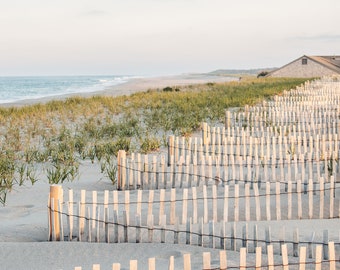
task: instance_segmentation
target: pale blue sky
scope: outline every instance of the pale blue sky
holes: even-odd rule
[[[122,74],[145,75],[177,74],[188,72],[206,72],[218,69],[243,69],[281,66],[303,55],[325,55],[340,54],[340,0],[239,0],[235,1],[223,0],[65,0],[2,0],[0,11],[0,76],[13,75],[57,75]]]

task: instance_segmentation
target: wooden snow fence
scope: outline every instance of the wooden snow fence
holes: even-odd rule
[[[338,123],[338,110],[340,102],[340,86],[339,82],[324,83],[314,82],[310,85],[306,84],[300,89],[292,89],[288,91],[284,91],[283,95],[279,96],[274,96],[272,100],[262,102],[262,104],[252,107],[246,106],[244,111],[234,112],[226,112],[225,127],[252,127],[260,129],[264,126],[282,126],[296,128],[296,132],[304,131],[326,133],[329,129],[323,126],[333,122]]]
[[[245,246],[253,242],[253,251],[259,243],[267,245],[273,241],[278,243],[289,242],[285,237],[277,236],[275,241],[268,232],[265,237],[259,238],[256,227],[252,228],[244,227],[241,232],[234,229],[238,221],[246,221],[308,219],[328,219],[339,218],[339,201],[333,196],[338,190],[332,177],[330,183],[324,183],[323,178],[317,183],[311,182],[306,186],[300,182],[296,184],[289,182],[286,186],[279,183],[266,183],[265,189],[258,189],[256,185],[252,191],[249,184],[241,185],[237,184],[223,187],[212,186],[179,190],[155,190],[87,192],[83,190],[77,195],[72,190],[68,190],[68,198],[64,198],[62,188],[58,193],[61,197],[55,198],[52,192],[57,186],[51,186],[49,209],[49,240],[60,240],[98,242],[145,242],[182,243],[201,246],[209,246],[235,250],[237,246]],[[298,240],[291,236],[290,243],[294,246]]]
[[[335,250],[334,242],[329,242],[327,251],[328,259],[322,259],[324,251],[322,245],[317,245],[315,249],[316,258],[312,260],[307,258],[307,251],[305,246],[301,246],[299,250],[300,256],[298,260],[294,258],[289,257],[287,253],[287,247],[284,243],[281,247],[282,251],[282,256],[274,256],[272,245],[268,245],[264,254],[261,247],[257,247],[255,255],[247,253],[246,248],[241,248],[238,259],[234,257],[235,255],[222,250],[219,253],[217,258],[213,257],[210,252],[203,252],[201,258],[200,257],[201,263],[200,265],[192,263],[192,255],[188,253],[183,254],[183,258],[179,258],[172,256],[170,257],[166,266],[158,267],[156,258],[149,258],[147,262],[138,262],[138,260],[130,260],[127,267],[123,267],[121,263],[114,263],[108,268],[99,264],[93,264],[92,270],[99,270],[102,268],[115,270],[126,269],[134,270],[141,269],[149,270],[164,269],[173,270],[177,269],[190,270],[194,269],[213,270],[219,269],[223,270],[230,269],[283,269],[298,269],[302,270],[307,269],[314,269],[318,270],[325,269],[334,270],[340,268],[339,252]],[[75,267],[74,270],[81,270],[86,268],[79,267]],[[194,254],[195,258],[196,259],[198,255]]]
[[[329,176],[339,172],[338,160],[339,156],[339,111],[340,101],[339,82],[323,81],[308,83],[300,89],[287,91],[281,96],[275,96],[272,101],[264,101],[259,106],[245,106],[243,111],[226,111],[225,126],[210,126],[206,123],[202,124],[201,136],[189,138],[169,136],[167,155],[151,155],[131,154],[128,158],[124,151],[119,151],[118,158],[118,174],[117,189],[152,189],[199,186],[202,182],[215,181],[224,182],[228,181],[265,182],[288,181],[300,180],[307,183],[311,178],[314,182],[323,176],[327,183]]]
[[[208,154],[204,155],[198,160],[196,154],[188,152],[178,157],[178,162],[167,167],[165,155],[142,155],[138,153],[127,157],[125,151],[121,149],[118,156],[118,173],[117,190],[151,189],[188,188],[214,184],[224,186],[231,182],[239,182],[250,183],[252,187],[256,184],[260,187],[261,183],[272,182],[276,182],[287,183],[291,181],[296,183],[299,180],[306,184],[311,179],[316,183],[322,176],[327,183],[332,175],[336,178],[339,168],[337,156],[335,152],[330,156],[325,152],[321,158],[318,154],[310,153],[295,155],[288,154],[279,158],[272,156],[262,156],[246,157],[242,156],[228,155],[221,153],[218,155]]]
[[[225,118],[225,133],[229,136],[241,136],[240,132],[248,131],[248,134],[257,134],[257,136],[272,135],[278,136],[279,134],[296,136],[300,135],[321,135],[333,133],[337,131],[339,127],[339,121],[337,117],[338,113],[338,104],[332,104],[332,102],[307,105],[302,103],[295,102],[295,105],[290,104],[289,99],[278,101],[273,101],[265,102],[261,105],[255,106],[253,107],[245,106],[243,110],[236,112],[226,111]]]

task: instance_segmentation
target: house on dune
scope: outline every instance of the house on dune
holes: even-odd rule
[[[340,75],[340,55],[332,56],[309,56],[303,55],[303,56],[279,68],[268,73],[266,77],[295,77],[306,78],[327,76]]]

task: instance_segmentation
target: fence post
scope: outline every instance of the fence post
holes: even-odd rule
[[[133,270],[137,270],[138,268],[137,269],[138,261],[136,260],[130,260],[130,268],[128,269]]]
[[[59,203],[62,202],[62,187],[59,185],[51,185],[50,188],[50,199],[49,220],[50,226],[49,235],[49,239],[51,242],[52,238],[52,234],[56,235],[55,236],[55,240],[60,241],[60,229],[59,208]],[[51,209],[52,207],[53,205],[53,209]]]
[[[287,186],[288,200],[287,198],[288,202],[287,217],[288,220],[290,220],[292,219],[292,182],[290,181],[288,181]]]
[[[203,252],[203,270],[210,270],[211,268],[211,256],[210,252]]]
[[[281,195],[280,190],[280,182],[276,182],[276,218],[277,220],[281,220],[281,204],[280,199]]]
[[[297,188],[297,192],[298,204],[298,215],[297,219],[302,219],[302,187],[301,189],[302,185],[302,184],[301,180],[297,180],[296,184]]]
[[[157,163],[157,157],[155,156],[153,156],[152,163],[152,171],[150,179],[149,187],[152,189],[159,189],[159,182],[157,168],[158,164]]]
[[[229,187],[230,186],[226,185],[224,187],[224,196],[223,201],[224,199],[223,215],[223,219],[226,223],[228,220],[228,213],[229,215],[228,211],[229,193]]]
[[[174,188],[171,189],[170,200],[170,223],[171,225],[175,224],[176,218],[176,189]]]
[[[137,193],[137,197],[136,210],[136,214],[140,216],[142,216],[142,209],[141,207],[143,191],[142,190],[138,190]]]
[[[191,270],[191,255],[189,254],[185,254],[183,255],[184,263],[184,270]]]
[[[243,270],[244,270],[248,267],[246,266],[247,264],[246,257],[247,253],[245,252],[247,252],[246,248],[241,248],[240,251],[240,268],[238,269]]]
[[[95,191],[92,191],[92,223],[91,227],[92,225],[92,230],[95,230],[96,229],[96,225],[97,209],[97,191],[93,190]]]
[[[71,188],[69,191],[68,213],[69,217],[68,216],[69,228],[69,241],[72,241],[73,235],[74,220],[73,207],[73,191]]]
[[[268,245],[267,248],[268,264],[268,270],[274,270],[274,260],[273,251],[273,247],[272,245]]]
[[[216,222],[218,221],[218,215],[217,198],[217,187],[218,186],[214,185],[212,187],[212,205],[213,209],[212,207],[213,217],[213,221]]]
[[[162,154],[160,164],[161,170],[160,175],[157,177],[159,177],[159,181],[160,187],[163,187],[161,188],[166,189],[166,175],[165,162],[165,158]]]
[[[323,219],[324,215],[324,179],[322,176],[319,180],[319,194],[320,198],[319,219]]]
[[[150,216],[148,215],[153,215],[153,208],[154,194],[154,190],[149,190],[148,206],[148,214],[146,215]]]
[[[239,185],[237,184],[235,184],[234,189],[234,222],[240,221],[239,220]]]
[[[308,185],[308,189],[309,205],[309,219],[312,219],[313,217],[313,179],[311,178],[310,177]]]
[[[202,131],[203,145],[207,145],[208,143],[208,125],[205,121],[203,124],[202,122]]]
[[[225,116],[225,129],[227,129],[231,127],[231,113],[230,111],[226,111]]]
[[[123,182],[123,178],[126,173],[125,172],[125,166],[123,166],[123,161],[126,157],[126,153],[125,150],[120,150],[118,151],[117,160],[117,169],[118,167],[117,176],[117,189],[120,190],[125,187],[122,185],[126,184]],[[124,180],[125,182],[125,179]]]
[[[259,193],[258,186],[256,183],[253,187],[254,189],[254,193],[256,209],[256,221],[260,221],[261,219],[261,207]]]
[[[299,270],[305,270],[306,264],[306,246],[301,246],[300,249],[299,265]]]
[[[92,233],[93,231],[91,223],[91,214],[90,207],[86,207],[87,211],[87,217],[85,217],[85,220],[88,221],[84,223],[87,223],[88,235],[87,241],[90,242],[92,242]]]
[[[148,261],[148,270],[156,270],[155,263],[155,258],[149,258]]]
[[[330,182],[329,199],[329,217],[331,220],[334,216],[334,192],[335,188],[334,190],[335,185],[334,180],[334,176],[333,174],[330,178]],[[333,158],[332,162],[334,163],[335,162],[334,157]]]
[[[188,201],[188,189],[186,188],[183,189],[182,204],[182,224],[186,224],[187,220]]]
[[[78,217],[79,215],[78,222],[78,241],[81,241],[82,239],[81,226],[81,222],[82,218],[79,217],[83,216],[81,214],[81,204],[82,203],[78,202]]]
[[[256,247],[256,253],[255,268],[256,270],[260,270],[262,267],[262,249],[259,245],[259,247]]]
[[[159,225],[161,225],[161,218],[164,214],[164,210],[165,196],[165,189],[161,189],[159,195],[159,199],[160,197],[159,202],[160,202],[159,205]]]
[[[125,190],[124,195],[124,203],[126,214],[127,222],[128,226],[130,224],[129,220],[130,222],[130,192],[129,190]]]
[[[328,243],[329,253],[329,262],[330,260],[329,268],[330,270],[334,270],[336,269],[335,254],[335,247],[334,242],[330,242]]]
[[[250,184],[246,183],[248,184],[245,184],[245,221],[249,221],[250,219]]]
[[[203,185],[203,219],[204,223],[208,223],[208,207],[207,190],[207,186],[205,185]]]
[[[271,202],[270,204],[271,198],[270,188],[271,184],[270,182],[266,182],[266,219],[267,221],[271,220]]]
[[[114,263],[112,266],[112,270],[120,270],[121,268],[121,267],[120,263]]]
[[[150,189],[150,187],[149,185],[151,181],[149,183],[149,164],[148,155],[144,155],[144,165],[142,170],[143,172],[141,182],[142,180],[141,187],[144,189]]]
[[[227,268],[227,255],[225,250],[220,250],[219,254],[220,256],[220,270],[226,270]]]
[[[321,270],[322,268],[322,245],[317,245],[316,247],[316,251],[315,266],[315,270]]]
[[[168,166],[172,165],[173,161],[174,151],[174,145],[175,137],[174,135],[170,135],[168,139]]]
[[[193,224],[196,224],[197,222],[198,209],[197,206],[197,189],[195,186],[191,188],[192,190],[192,212]]]
[[[288,245],[284,244],[282,246],[281,244],[282,256],[282,260],[283,268],[284,270],[288,270],[289,268],[288,255],[287,246]]]
[[[168,268],[168,270],[175,270],[174,265],[174,256],[170,256]]]

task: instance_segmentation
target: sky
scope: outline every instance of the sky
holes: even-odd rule
[[[2,0],[0,11],[0,76],[65,75],[166,75],[196,72],[207,72],[219,69],[243,69],[277,67],[284,65],[303,55],[340,55],[340,0],[334,0],[204,0],[36,0]]]

